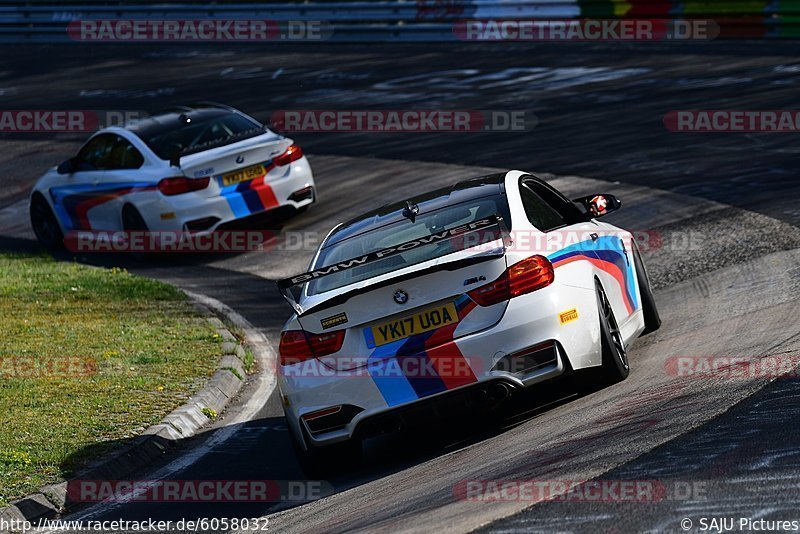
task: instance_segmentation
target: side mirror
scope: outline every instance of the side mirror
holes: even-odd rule
[[[587,218],[594,218],[603,216],[613,211],[620,209],[622,202],[613,195],[609,194],[596,194],[574,199],[575,202],[582,206],[586,210]]]
[[[74,158],[70,158],[61,163],[57,168],[58,174],[70,174],[74,173],[77,169],[76,162]]]
[[[285,119],[283,113],[279,113],[267,118],[262,124],[264,125],[265,129],[282,135],[286,133],[285,126]]]

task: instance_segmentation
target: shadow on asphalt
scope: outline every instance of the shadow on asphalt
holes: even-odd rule
[[[301,468],[289,436],[284,417],[264,417],[236,425],[234,435],[222,446],[214,447],[196,461],[170,475],[167,480],[178,481],[181,488],[203,481],[274,481],[279,497],[257,502],[190,502],[185,500],[165,502],[154,493],[145,493],[135,501],[100,512],[106,518],[135,520],[151,517],[176,520],[192,517],[258,517],[296,506],[373,481],[501,434],[552,409],[589,393],[593,389],[582,385],[573,377],[538,388],[536,392],[519,392],[507,402],[486,411],[479,417],[465,411],[463,416],[447,419],[432,419],[411,428],[365,440],[362,464],[343,473],[334,468],[326,480],[309,480]],[[68,492],[71,498],[66,507],[71,513],[92,504],[81,499],[81,481],[149,480],[147,472],[121,475],[112,470],[100,469],[76,475],[78,480],[70,483]],[[62,464],[65,476],[69,476],[76,464],[108,452],[109,448],[123,449],[131,445],[134,439],[88,446],[78,451]],[[178,453],[190,454],[192,445],[199,445],[223,427],[208,430],[195,437],[177,443],[161,442],[166,452],[151,467],[159,467],[175,459]],[[274,392],[269,402],[276,401]],[[90,486],[89,499],[95,486]]]
[[[235,250],[230,240],[221,242],[222,246],[228,246],[230,250],[214,252],[175,250],[171,252],[135,253],[113,251],[101,252],[75,252],[62,248],[55,250],[46,250],[34,239],[8,236],[0,234],[0,252],[35,254],[48,253],[56,260],[81,263],[105,268],[116,267],[140,271],[174,266],[178,267],[202,265],[243,255],[254,250]],[[268,253],[273,248],[281,245],[283,227],[305,211],[286,210],[279,208],[228,224],[220,233],[235,232],[256,232],[264,239],[262,252]]]

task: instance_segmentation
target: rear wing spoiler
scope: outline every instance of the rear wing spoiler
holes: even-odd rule
[[[486,256],[494,256],[505,253],[506,248],[511,245],[510,234],[501,216],[496,214],[441,232],[413,240],[331,265],[276,281],[280,293],[300,316],[312,308],[305,309],[299,304],[299,293],[295,296],[291,290],[308,282],[391,257],[416,248],[440,242],[462,238],[462,246],[461,251],[501,239],[503,243],[502,249]],[[331,299],[347,294],[355,293],[361,288],[350,288],[346,286],[337,290],[331,290]],[[389,275],[387,279],[392,280],[396,277]],[[464,261],[463,257],[453,261]],[[320,307],[317,302],[313,308]],[[451,263],[445,260],[441,264]]]

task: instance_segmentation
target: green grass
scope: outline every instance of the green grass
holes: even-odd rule
[[[54,262],[50,257],[0,254],[0,439],[0,506],[65,477],[86,462],[160,420],[202,386],[215,369],[220,355],[220,339],[212,328],[192,307],[183,294],[169,285],[135,276],[119,269],[99,269],[75,264]]]

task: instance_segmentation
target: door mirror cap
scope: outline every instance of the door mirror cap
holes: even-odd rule
[[[181,152],[179,148],[175,148],[169,151],[169,164],[171,167],[180,168]]]
[[[58,174],[73,174],[76,170],[76,162],[74,158],[70,158],[62,162],[57,168]]]
[[[622,203],[616,196],[609,194],[596,194],[574,199],[574,202],[582,206],[586,212],[587,219],[597,218],[605,215],[613,211],[620,209]]]

